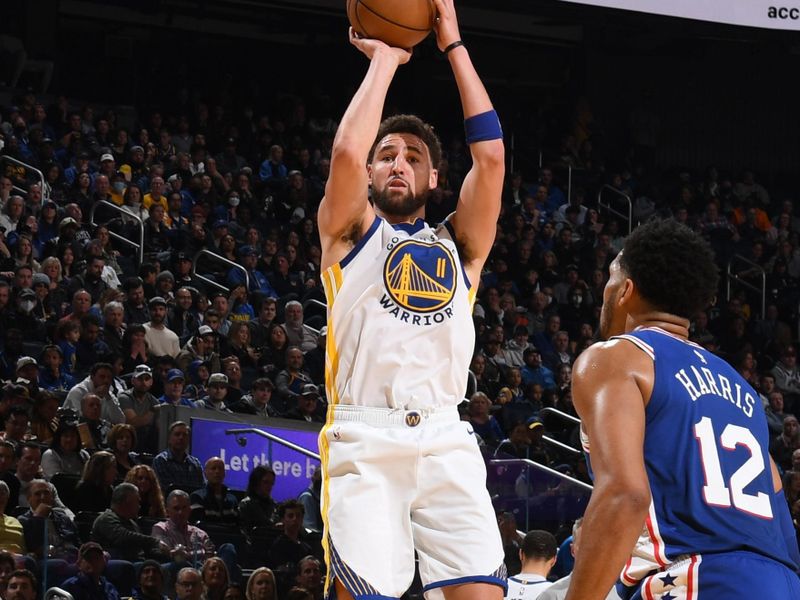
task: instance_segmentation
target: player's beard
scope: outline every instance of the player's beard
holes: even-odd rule
[[[397,218],[406,218],[416,213],[420,207],[425,205],[430,194],[430,189],[417,196],[411,188],[406,188],[406,192],[402,198],[397,198],[397,189],[393,190],[388,185],[378,192],[373,189],[373,203],[384,215]]]

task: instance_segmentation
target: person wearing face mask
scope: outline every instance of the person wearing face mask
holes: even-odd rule
[[[567,296],[567,303],[559,308],[559,312],[562,318],[562,327],[570,334],[570,339],[577,340],[580,336],[580,328],[582,323],[587,322],[593,325],[595,324],[593,305],[586,285],[583,281],[579,281],[569,289]]]
[[[118,206],[122,206],[124,202],[124,195],[127,188],[127,182],[124,173],[120,172],[115,172],[110,179],[110,187],[109,192],[111,201]]]
[[[35,292],[29,288],[24,288],[17,294],[15,314],[13,318],[15,326],[25,332],[26,339],[41,342],[47,342],[47,337],[45,328],[43,322],[38,319],[34,313],[34,309],[36,308],[37,300]]]

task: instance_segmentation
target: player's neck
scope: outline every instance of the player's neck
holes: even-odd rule
[[[630,331],[640,328],[658,328],[683,339],[688,339],[689,335],[689,331],[690,321],[672,314],[660,311],[650,311],[636,315],[629,315],[626,329]]]
[[[526,560],[521,566],[520,574],[533,575],[537,575],[546,578],[550,570],[550,561],[544,561],[546,562],[531,560]]]
[[[424,220],[425,216],[424,206],[411,215],[400,215],[388,214],[375,207],[376,214],[392,225],[403,224],[405,223],[410,224],[414,224],[419,218]]]

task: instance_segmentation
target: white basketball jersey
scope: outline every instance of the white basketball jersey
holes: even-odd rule
[[[469,365],[474,349],[474,328],[472,317],[474,290],[465,275],[448,224],[433,230],[419,218],[414,224],[392,225],[377,216],[370,229],[343,260],[327,269],[322,275],[328,306],[328,329],[326,353],[326,386],[329,403],[383,408],[422,409],[456,405],[464,399]]]

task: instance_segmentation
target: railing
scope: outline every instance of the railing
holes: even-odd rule
[[[551,414],[555,416],[564,420],[570,421],[576,424],[580,424],[581,420],[574,416],[554,408],[550,407],[545,407],[540,410],[540,414]]]
[[[523,465],[530,468],[544,472],[551,476],[555,477],[590,492],[593,490],[593,486],[544,465],[535,462],[529,459],[492,459],[488,462],[493,465],[499,465],[508,464]]]
[[[127,220],[132,220],[138,223],[139,233],[139,242],[137,243],[109,229],[109,235],[114,239],[136,249],[138,257],[138,263],[142,264],[144,256],[144,224],[142,219],[137,215],[122,208],[112,202],[105,200],[101,200],[93,205],[90,212],[90,224],[95,227],[101,224],[95,221],[95,215],[98,208],[110,209],[118,213],[124,222]]]
[[[203,256],[208,256],[213,260],[224,264],[232,268],[236,268],[244,273],[244,282],[248,291],[250,290],[249,275],[247,271],[243,266],[207,249],[203,249],[196,254],[193,261],[193,268],[192,272],[193,276],[211,286],[221,290],[226,293],[230,292],[230,288],[198,272],[199,259]]]
[[[573,447],[563,443],[548,436],[542,436],[542,441],[568,453],[578,455],[582,455],[581,451]]]
[[[598,207],[603,209],[616,216],[627,221],[628,225],[628,234],[630,234],[633,228],[633,206],[630,196],[610,185],[606,183],[598,192],[597,201]],[[627,205],[627,215],[613,207],[611,203],[603,201],[603,192],[607,190],[613,192],[615,198],[620,198],[624,199]]]
[[[42,192],[42,204],[50,197],[51,189],[42,172],[33,166],[7,155],[0,156],[0,161],[5,161],[25,169],[26,177],[29,172],[36,175]],[[16,183],[16,179],[11,177],[13,190],[18,193],[27,196],[28,190],[20,187]]]
[[[273,442],[280,444],[309,458],[320,460],[320,455],[273,434],[256,428],[239,428],[235,429],[224,430],[226,435],[237,435],[237,442],[242,447],[246,446],[247,441],[242,434],[253,434],[261,436]]]
[[[761,320],[765,319],[766,305],[766,272],[761,266],[741,255],[737,254],[727,264],[726,275],[726,299],[730,301],[733,282],[745,288],[755,292],[760,293],[761,301]],[[746,263],[750,268],[738,272],[734,272],[734,266],[736,262]],[[752,283],[748,279],[751,274],[760,279],[761,283],[760,287]]]

